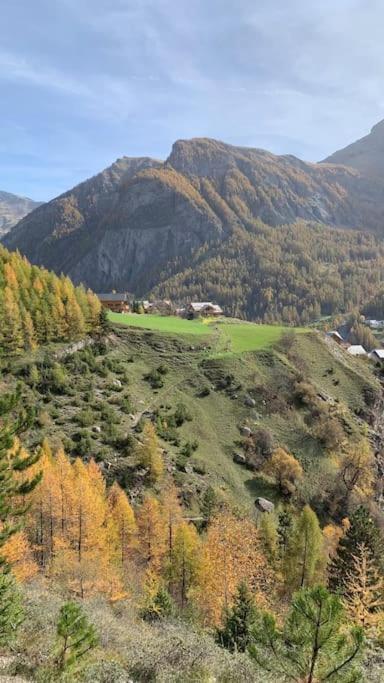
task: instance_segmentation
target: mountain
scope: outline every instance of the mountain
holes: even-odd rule
[[[341,164],[357,169],[360,172],[371,177],[382,179],[384,178],[384,119],[374,126],[368,135],[342,149],[337,151],[326,159],[324,163]]]
[[[368,178],[355,169],[337,165],[305,163],[292,156],[277,156],[262,150],[236,147],[209,139],[178,140],[165,163],[149,158],[121,158],[106,170],[39,208],[23,219],[3,240],[9,249],[18,249],[33,262],[67,274],[77,283],[83,282],[95,290],[125,289],[140,296],[171,291],[176,301],[192,295],[215,297],[226,306],[227,311],[252,318],[301,321],[311,318],[320,301],[321,312],[330,312],[366,302],[376,293],[377,281],[371,273],[382,266],[382,248],[376,236],[383,231],[384,180]],[[362,235],[355,231],[359,228],[366,232]]]
[[[0,237],[5,234],[25,216],[42,204],[40,203],[25,197],[21,197],[10,193],[0,191]]]

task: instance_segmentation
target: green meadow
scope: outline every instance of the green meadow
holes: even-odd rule
[[[254,324],[246,322],[240,322],[208,320],[187,320],[174,316],[170,316],[109,313],[109,319],[114,323],[177,335],[186,335],[211,336],[210,342],[216,355],[254,351],[267,347],[278,341],[283,333],[293,329],[297,332],[305,332],[305,328],[289,328],[277,325]]]

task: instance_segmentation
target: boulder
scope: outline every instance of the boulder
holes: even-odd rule
[[[245,465],[246,465],[246,456],[242,453],[235,452],[233,455],[233,461],[238,464]]]
[[[255,407],[256,405],[256,400],[249,396],[246,396],[244,400],[244,404],[249,407]]]
[[[269,513],[274,511],[274,503],[264,498],[260,497],[255,500],[255,505],[258,510],[264,513],[267,512]]]
[[[249,427],[245,426],[241,426],[240,429],[240,434],[245,437],[248,438],[251,436],[252,432],[252,431]]]
[[[114,379],[112,382],[112,384],[113,386],[118,388],[122,388],[122,382],[118,379]]]
[[[95,433],[96,433],[100,434],[102,431],[101,427],[97,425],[95,425],[92,427],[92,431]]]
[[[185,473],[190,475],[193,474],[193,467],[190,465],[185,465],[184,467],[184,471]]]

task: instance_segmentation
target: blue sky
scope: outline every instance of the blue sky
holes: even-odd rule
[[[382,34],[384,7],[382,0],[2,0],[0,27],[0,82],[1,104],[0,149],[0,189],[46,201],[99,171],[122,155],[166,158],[175,139],[202,136],[214,137],[234,144],[262,147],[277,153],[291,153],[308,160],[317,160],[363,135],[384,115],[384,52]]]

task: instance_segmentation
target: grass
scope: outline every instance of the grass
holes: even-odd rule
[[[271,346],[278,341],[283,333],[293,329],[282,326],[255,324],[244,322],[219,322],[211,320],[187,320],[173,316],[145,315],[110,313],[109,318],[111,322],[177,335],[195,335],[202,336],[215,334],[215,349],[213,355],[217,356],[255,351]],[[295,332],[305,332],[305,328],[296,328]]]
[[[174,316],[166,316],[146,314],[142,315],[131,313],[123,314],[109,312],[109,320],[114,323],[118,323],[127,326],[136,327],[173,334],[196,335],[201,336],[210,334],[212,330],[210,326],[198,320],[187,320]]]

